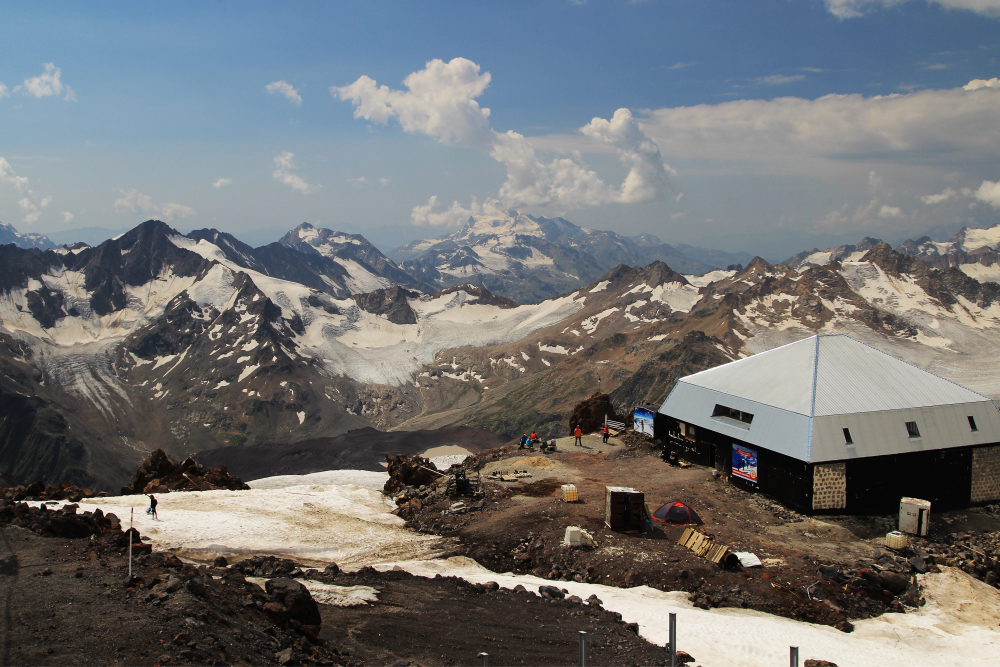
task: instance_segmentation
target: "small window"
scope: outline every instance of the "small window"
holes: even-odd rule
[[[917,438],[921,437],[918,427],[916,422],[906,422],[906,426],[908,437],[913,438]]]
[[[850,445],[854,444],[850,430],[846,427],[844,427],[843,432],[846,444]]]
[[[968,420],[970,428],[972,432],[978,431],[978,429],[974,416],[969,415]]]
[[[751,424],[754,416],[752,413],[744,412],[734,408],[732,408],[718,404],[716,404],[712,416],[714,418],[722,417],[722,418],[735,420],[747,424]]]

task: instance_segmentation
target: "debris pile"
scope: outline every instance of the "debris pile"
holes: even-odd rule
[[[250,487],[243,483],[239,478],[229,474],[227,468],[221,465],[210,469],[202,467],[190,457],[179,463],[171,460],[163,450],[157,449],[146,457],[139,466],[132,484],[121,488],[121,495],[161,493],[172,491],[201,491],[222,489],[229,490],[249,490]]]
[[[622,422],[624,419],[616,413],[608,394],[598,392],[583,401],[576,406],[569,421],[569,430],[571,434],[578,425],[584,433],[591,433],[602,429],[606,419]]]
[[[914,572],[921,573],[928,571],[932,566],[947,566],[961,569],[970,575],[996,588],[1000,588],[1000,533],[983,531],[984,532],[953,532],[934,542],[921,539],[903,553],[908,556],[907,563]]]
[[[36,534],[48,537],[87,538],[94,536],[110,535],[114,538],[126,536],[121,529],[121,523],[117,516],[110,513],[106,515],[99,508],[91,512],[78,513],[79,506],[71,503],[58,510],[51,510],[43,504],[35,508],[25,503],[2,500],[0,504],[0,524],[9,524],[30,530]]]

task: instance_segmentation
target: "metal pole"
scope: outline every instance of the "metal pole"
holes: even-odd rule
[[[481,667],[488,667],[488,653],[482,652],[478,654],[480,661]]]
[[[128,577],[131,582],[132,575],[132,532],[134,521],[134,506],[131,510],[129,536],[129,560]]]
[[[799,663],[799,648],[794,646],[790,648],[790,667],[798,667]]]
[[[669,663],[670,667],[676,667],[676,656],[677,652],[676,647],[676,613],[669,613]]]
[[[586,639],[587,631],[579,631],[579,641],[580,663],[580,667],[586,667]]]

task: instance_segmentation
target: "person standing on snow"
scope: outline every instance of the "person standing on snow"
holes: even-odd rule
[[[150,494],[149,497],[150,501],[150,505],[148,513],[151,514],[153,519],[156,520],[158,519],[157,512],[157,506],[158,502],[153,495]]]
[[[580,425],[577,425],[574,431],[575,442],[575,446],[582,446],[582,431]]]

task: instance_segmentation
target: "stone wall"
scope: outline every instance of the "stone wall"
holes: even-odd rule
[[[812,506],[813,510],[836,509],[842,509],[846,508],[847,495],[846,490],[846,466],[844,462],[834,463],[816,464],[813,469],[813,491]]]
[[[1000,445],[974,448],[972,455],[971,497],[970,501],[974,503],[1000,500]]]

